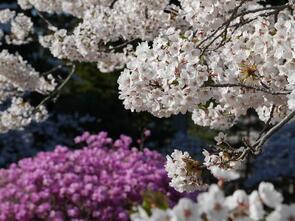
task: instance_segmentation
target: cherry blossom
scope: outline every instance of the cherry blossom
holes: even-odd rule
[[[276,191],[275,190],[273,184],[269,183],[261,182],[263,183],[260,183],[258,191],[261,198],[264,203],[265,204],[270,207],[273,208],[275,208],[282,203],[283,199],[282,194]]]
[[[203,181],[200,175],[202,172],[198,161],[193,160],[187,152],[182,153],[182,152],[178,150],[174,150],[174,151],[171,155],[171,157],[167,155],[167,162],[165,168],[168,174],[168,177],[171,178],[170,186],[174,187],[177,191],[182,192],[186,191],[188,192],[192,192],[198,190],[203,189],[207,186],[205,185],[204,185]]]
[[[8,106],[6,110],[1,111],[0,116],[1,116],[0,125],[0,132],[6,132],[12,129],[21,128],[29,124],[33,121],[39,122],[46,119],[47,112],[44,106],[41,106],[36,109],[27,102],[21,98],[22,94],[27,91],[36,91],[40,93],[46,94],[51,91],[55,89],[56,83],[50,74],[47,80],[42,76],[32,67],[19,55],[10,54],[7,50],[0,51],[0,64],[1,68],[0,73],[0,82],[1,96],[0,100],[2,103],[10,100],[10,106]]]
[[[214,221],[228,220],[243,221],[261,221],[265,220],[270,221],[288,221],[293,220],[295,216],[294,209],[294,204],[286,205],[288,204],[278,204],[276,208],[271,210],[267,209],[267,206],[261,198],[260,192],[255,190],[248,195],[244,190],[236,190],[232,195],[226,196],[221,188],[214,184],[209,187],[207,192],[200,193],[197,198],[197,202],[193,202],[192,200],[185,198],[181,199],[172,209],[165,210],[153,209],[150,217],[143,208],[139,207],[136,213],[131,215],[131,221],[154,221],[163,220],[174,221],[178,220],[183,221],[203,221],[207,220]],[[266,185],[272,185],[269,183],[260,183],[259,189]],[[268,192],[271,194],[275,194],[276,190],[274,188]]]

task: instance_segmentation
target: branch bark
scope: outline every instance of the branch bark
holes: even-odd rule
[[[204,86],[207,87],[213,87],[211,88],[217,87],[215,88],[224,87],[222,88],[229,87],[238,87],[242,88],[251,89],[263,92],[268,94],[275,95],[287,95],[291,93],[291,91],[272,91],[268,89],[259,87],[256,87],[251,85],[247,85],[239,83],[227,83],[225,84],[211,84]]]
[[[284,119],[274,126],[259,139],[253,146],[255,149],[256,154],[260,153],[261,152],[261,148],[268,139],[276,132],[291,120],[292,120],[293,117],[295,117],[295,110],[294,110],[288,114]]]
[[[69,74],[59,86],[50,94],[41,101],[35,109],[37,110],[43,105],[50,100],[54,99],[61,91],[68,82],[71,79],[75,72],[76,68],[75,64],[71,63],[70,62],[71,70]]]
[[[247,146],[236,160],[239,161],[239,160],[243,160],[251,153],[257,155],[262,152],[262,148],[266,141],[274,134],[291,120],[295,117],[295,110],[294,110],[288,114],[284,119],[274,126],[269,130],[262,136],[257,140],[255,144],[251,146]]]

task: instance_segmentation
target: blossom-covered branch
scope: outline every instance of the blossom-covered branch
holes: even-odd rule
[[[198,189],[204,184],[201,173],[205,168],[219,179],[228,180],[239,177],[237,171],[243,159],[250,153],[258,153],[265,142],[279,128],[293,118],[295,109],[295,45],[295,34],[294,1],[292,0],[285,4],[273,6],[263,6],[259,0],[180,0],[179,5],[175,5],[168,0],[155,1],[151,0],[78,0],[72,1],[54,0],[49,3],[44,0],[17,0],[23,10],[34,8],[49,27],[49,35],[39,36],[39,41],[42,46],[49,49],[54,57],[72,62],[95,62],[100,72],[122,71],[118,79],[119,95],[126,109],[133,111],[147,111],[157,117],[169,117],[173,115],[191,113],[195,124],[220,130],[225,130],[231,127],[251,109],[255,110],[260,120],[267,125],[254,145],[244,138],[244,147],[232,147],[222,134],[217,137],[217,148],[211,153],[204,150],[205,162],[201,163],[194,160],[187,153],[175,152],[168,160],[167,168],[174,187],[181,191]],[[36,71],[22,60],[13,58],[11,60],[19,64],[19,69],[11,71],[16,66],[6,63],[7,69],[2,75],[5,77],[3,86],[4,98],[12,97],[11,90],[15,88],[43,92],[52,92],[41,102],[41,106],[47,101],[55,98],[74,73],[75,69],[74,64],[68,77],[55,89],[56,83],[52,77],[40,77]],[[30,18],[21,13],[17,14],[9,9],[1,12],[0,22],[11,24],[11,34],[3,33],[6,44],[27,43],[33,30],[33,24]],[[52,15],[63,12],[78,18],[80,22],[72,30],[58,29],[40,13],[46,12]],[[16,108],[8,109],[9,113],[21,107],[20,103],[13,99]],[[26,73],[31,84],[24,83],[26,78]],[[9,57],[8,52],[3,51],[4,56]],[[31,114],[31,109],[27,107],[26,110]],[[25,115],[18,113],[12,116]],[[25,121],[21,125],[29,123]]]

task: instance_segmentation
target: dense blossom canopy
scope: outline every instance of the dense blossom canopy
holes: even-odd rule
[[[261,120],[273,124],[281,120],[294,109],[294,38],[294,17],[292,13],[294,2],[276,6],[264,6],[255,0],[242,1],[236,0],[204,1],[181,0],[177,6],[167,0],[155,1],[131,0],[101,1],[82,0],[70,1],[55,0],[48,4],[43,0],[18,0],[19,4],[23,10],[34,8],[42,12],[57,13],[64,12],[80,18],[80,22],[73,30],[59,29],[46,21],[51,34],[38,37],[41,45],[50,49],[52,55],[60,59],[67,59],[71,61],[95,62],[101,72],[110,72],[117,69],[124,69],[118,80],[120,97],[126,109],[134,111],[147,111],[158,117],[167,117],[180,113],[190,112],[195,123],[199,125],[219,129],[225,129],[230,127],[251,108],[255,109]],[[32,28],[32,23],[25,15],[8,10],[2,10],[0,21],[4,23],[11,23],[11,35],[5,35],[6,43],[17,44],[22,40],[24,44]],[[15,35],[15,42],[8,39]],[[141,42],[136,48],[136,42]]]
[[[124,104],[127,109],[139,111],[148,111],[158,117],[168,117],[174,114],[192,112],[192,118],[196,124],[219,129],[229,128],[240,116],[245,115],[250,107],[256,109],[260,119],[266,122],[270,115],[272,106],[276,105],[273,113],[272,124],[282,119],[294,106],[293,94],[289,95],[294,89],[294,49],[292,43],[295,39],[294,32],[295,25],[293,16],[287,11],[279,13],[277,23],[272,22],[271,18],[258,17],[234,32],[231,37],[231,41],[225,42],[223,46],[215,50],[204,51],[203,46],[199,46],[201,39],[192,30],[184,32],[171,28],[163,32],[159,37],[155,38],[151,47],[145,42],[139,45],[118,80],[120,93],[120,99],[124,100]],[[278,93],[286,90],[286,93]]]

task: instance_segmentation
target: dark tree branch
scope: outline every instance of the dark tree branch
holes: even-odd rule
[[[49,101],[55,98],[59,95],[61,91],[64,87],[69,81],[71,79],[75,72],[76,68],[75,64],[71,63],[69,65],[71,68],[71,70],[69,74],[57,88],[53,91],[46,97],[41,101],[35,109],[37,110],[43,105]]]
[[[268,89],[265,88],[257,87],[251,85],[247,85],[239,83],[228,83],[226,84],[211,84],[204,86],[206,87],[210,87],[214,88],[215,87],[219,88],[232,87],[238,87],[242,88],[251,89],[263,92],[268,94],[275,95],[287,95],[291,93],[291,91],[272,91]]]

